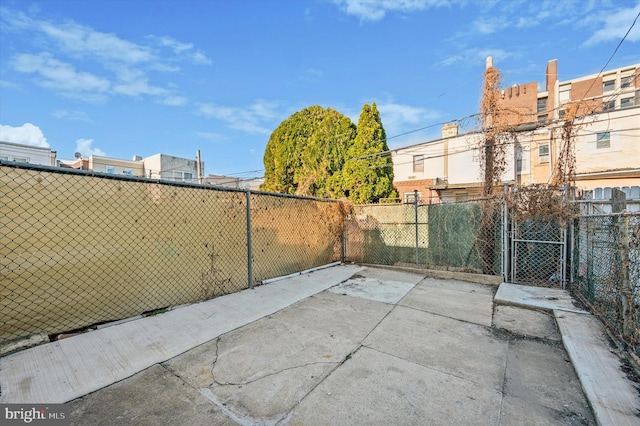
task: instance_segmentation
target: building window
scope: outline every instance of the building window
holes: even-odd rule
[[[416,202],[415,197],[415,192],[405,192],[403,195],[404,203],[413,204]],[[417,201],[419,202],[421,198],[421,192],[417,192]]]
[[[420,173],[424,172],[424,155],[414,155],[413,158],[413,172],[416,173]]]
[[[548,163],[549,161],[549,146],[550,145],[547,144],[543,145],[539,145],[538,150],[539,163]]]
[[[193,179],[193,173],[189,172],[175,171],[173,173],[173,180],[191,182]]]
[[[600,132],[602,133],[597,133],[596,142],[596,148],[599,149],[610,148],[610,132]]]
[[[607,101],[603,102],[602,106],[602,110],[605,111],[607,111],[615,109],[615,100],[610,100],[612,101]]]
[[[516,154],[516,161],[517,159],[516,165],[516,169],[518,174],[520,174],[522,173],[523,165],[523,153],[521,148],[518,148]]]
[[[570,101],[571,97],[571,85],[567,85],[565,86],[561,86],[559,89],[559,102],[562,103]]]
[[[545,115],[539,115],[537,118],[537,122],[540,124],[546,124],[547,120],[547,116]]]
[[[545,98],[539,98],[537,101],[537,114],[546,113],[547,109],[547,97],[543,97]]]
[[[633,81],[634,77],[632,76],[621,77],[621,89],[630,88],[628,87],[633,87]]]
[[[110,174],[114,174],[116,173],[116,169],[115,166],[106,166],[105,168],[105,172]]]
[[[516,146],[516,170],[517,174],[526,174],[530,172],[530,148],[527,144],[522,146]]]
[[[133,176],[133,170],[130,168],[126,168],[123,170],[123,174],[129,176]]]
[[[603,81],[603,92],[607,92],[612,91],[615,89],[615,80],[609,80],[607,81]]]
[[[29,158],[25,157],[13,157],[13,161],[17,163],[27,163],[29,162]]]
[[[7,161],[9,161],[9,157],[4,155],[0,155],[0,160]]]
[[[634,98],[632,97],[627,97],[629,98],[624,98],[620,100],[620,108],[626,108],[634,106]]]

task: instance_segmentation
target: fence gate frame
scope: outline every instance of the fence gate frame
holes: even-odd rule
[[[514,186],[504,183],[503,233],[503,277],[506,282],[530,286],[559,287],[566,290],[568,279],[567,274],[570,255],[570,249],[568,245],[569,227],[573,227],[570,222],[564,227],[559,224],[554,224],[542,218],[533,218],[522,221],[516,220],[516,203],[508,203],[513,195]],[[534,238],[522,229],[524,224],[528,224],[531,228],[540,227],[557,227],[557,238]],[[543,261],[549,260],[552,265],[556,265],[553,269],[549,266],[525,265],[527,261],[532,262],[534,247],[539,252],[552,252]],[[544,282],[538,277],[527,276],[526,270],[542,268],[542,273],[554,271]],[[562,191],[562,200],[566,203],[568,199],[569,189],[566,184]],[[530,253],[526,260],[523,254]],[[558,246],[559,250],[553,250],[553,246]],[[540,233],[533,230],[533,234]]]

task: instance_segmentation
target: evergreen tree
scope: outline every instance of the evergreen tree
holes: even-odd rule
[[[376,104],[364,104],[357,126],[357,133],[353,143],[347,150],[347,159],[340,173],[342,194],[347,197],[356,204],[374,203],[383,198],[396,196],[393,186],[393,165],[386,140],[386,136]]]
[[[330,108],[325,109],[319,106],[311,106],[294,114],[280,124],[270,137],[264,155],[265,181],[261,188],[266,191],[323,197],[339,198],[346,197],[357,204],[374,203],[383,198],[396,196],[393,187],[393,167],[386,140],[385,132],[375,103],[364,105],[356,128],[349,118]]]
[[[311,106],[294,114],[278,126],[269,139],[264,155],[265,181],[261,188],[266,191],[323,197],[334,195],[327,185],[328,180],[343,167],[347,149],[351,144],[355,136],[355,127],[349,118],[330,108],[326,109],[319,106]]]

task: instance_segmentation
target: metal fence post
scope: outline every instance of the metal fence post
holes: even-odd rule
[[[251,191],[247,189],[246,194],[246,212],[247,234],[247,256],[248,278],[248,288],[253,288],[253,282],[252,259],[252,241],[251,208]]]
[[[566,288],[567,276],[567,272],[568,252],[567,248],[568,240],[568,232],[567,232],[569,224],[567,220],[566,226],[561,232],[562,239],[563,243],[562,247],[561,272],[561,287],[563,290]],[[565,182],[563,190],[563,196],[565,205],[568,205],[569,201],[569,184]]]
[[[415,218],[415,255],[416,269],[420,268],[419,267],[419,237],[418,232],[419,234],[418,215],[418,193],[417,189],[414,189],[414,196]]]
[[[347,215],[343,213],[343,230],[342,234],[341,255],[341,259],[344,264],[347,260],[348,252],[347,253],[348,247],[348,223],[347,221],[349,220],[348,215]],[[340,201],[337,202],[341,203]]]
[[[504,283],[508,282],[509,258],[509,246],[508,223],[508,198],[509,184],[505,182],[504,185],[503,212],[502,224],[503,230],[502,265],[502,272]]]

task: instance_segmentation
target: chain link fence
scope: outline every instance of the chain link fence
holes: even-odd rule
[[[423,205],[415,204],[377,205],[355,206],[346,219],[346,258],[351,261],[362,263],[414,267],[500,275],[502,271],[502,252],[503,240],[502,203],[500,199],[454,203]]]
[[[539,218],[535,220],[530,219],[513,223],[512,252],[513,256],[512,263],[511,282],[519,284],[556,288],[564,287],[566,276],[565,254],[566,246],[566,229],[562,228],[558,221],[551,218]]]
[[[342,213],[338,202],[203,186],[26,165],[0,164],[0,345],[35,334],[45,333],[50,336],[116,320],[133,317],[184,304],[192,303],[239,291],[268,279],[341,260]]]
[[[572,289],[584,297],[590,304],[594,312],[608,327],[614,334],[629,345],[636,355],[640,357],[640,213],[592,215],[578,217],[575,224],[573,258],[573,280]]]
[[[530,185],[509,188],[508,199],[509,222],[508,226],[510,246],[509,247],[509,282],[524,285],[543,287],[565,288],[567,280],[567,231],[569,221],[573,214],[573,208],[568,201],[569,187],[555,187],[544,185]]]

